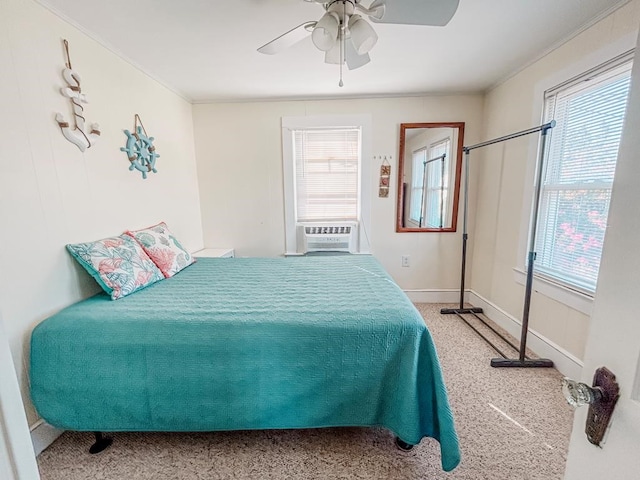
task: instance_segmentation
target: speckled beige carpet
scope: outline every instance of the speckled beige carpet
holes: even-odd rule
[[[462,463],[451,473],[441,471],[438,443],[426,438],[410,452],[402,452],[395,448],[392,434],[382,429],[353,428],[280,431],[254,431],[198,433],[123,433],[114,435],[114,445],[97,456],[86,452],[93,441],[92,434],[67,432],[38,457],[42,480],[117,479],[383,479],[551,480],[562,479],[573,415],[561,393],[560,383],[562,376],[554,369],[497,369],[490,367],[489,360],[497,354],[456,316],[443,316],[438,313],[443,305],[419,304],[419,308],[435,339],[450,397],[462,450]]]

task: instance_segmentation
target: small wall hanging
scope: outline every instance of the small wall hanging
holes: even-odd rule
[[[82,103],[88,103],[87,97],[81,91],[79,74],[72,69],[69,52],[67,39],[63,40],[65,49],[66,59],[66,67],[62,72],[63,77],[69,86],[61,88],[61,93],[71,101],[74,115],[73,122],[73,128],[69,123],[65,121],[63,114],[58,112],[55,118],[65,138],[69,141],[74,144],[83,152],[97,141],[100,135],[99,126],[97,123],[92,123],[88,134],[84,132],[85,124],[85,120]]]
[[[391,166],[386,156],[385,156],[380,169],[379,195],[379,197],[383,198],[387,198],[389,195],[389,186],[391,170]]]
[[[156,159],[160,156],[156,152],[153,145],[154,137],[149,137],[144,127],[138,114],[134,115],[134,128],[132,133],[128,130],[123,130],[127,137],[127,141],[125,147],[121,147],[120,150],[126,153],[130,162],[129,171],[136,169],[142,173],[143,180],[147,178],[147,172],[158,173],[155,167]]]

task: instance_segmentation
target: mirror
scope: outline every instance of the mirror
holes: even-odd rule
[[[447,123],[401,123],[398,163],[398,183],[396,232],[456,232],[464,131],[464,122],[449,122]]]

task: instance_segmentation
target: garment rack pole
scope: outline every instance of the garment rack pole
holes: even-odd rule
[[[500,354],[501,358],[495,358],[491,360],[491,367],[553,367],[553,362],[548,359],[531,359],[526,356],[526,344],[528,332],[529,314],[533,281],[533,275],[535,256],[535,241],[538,213],[541,194],[541,186],[543,171],[543,163],[546,150],[547,133],[555,126],[555,120],[542,125],[476,144],[471,146],[463,147],[465,158],[464,201],[460,299],[458,308],[441,309],[441,314],[454,314],[461,318],[468,325],[495,350]],[[468,236],[467,226],[468,204],[469,164],[470,151],[541,131],[539,150],[532,217],[531,219],[526,283],[519,353],[518,359],[510,359],[465,319],[462,315],[470,313],[515,350],[515,346],[503,336],[497,332],[476,313],[483,313],[481,308],[474,307],[464,308],[464,301],[466,266],[466,255]]]

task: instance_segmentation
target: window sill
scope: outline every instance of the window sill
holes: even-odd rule
[[[540,293],[582,313],[590,316],[592,311],[593,297],[583,293],[579,292],[540,276],[537,276],[534,272],[533,289]],[[526,285],[526,272],[522,269],[517,267],[513,269],[514,273],[514,280],[519,284]]]

